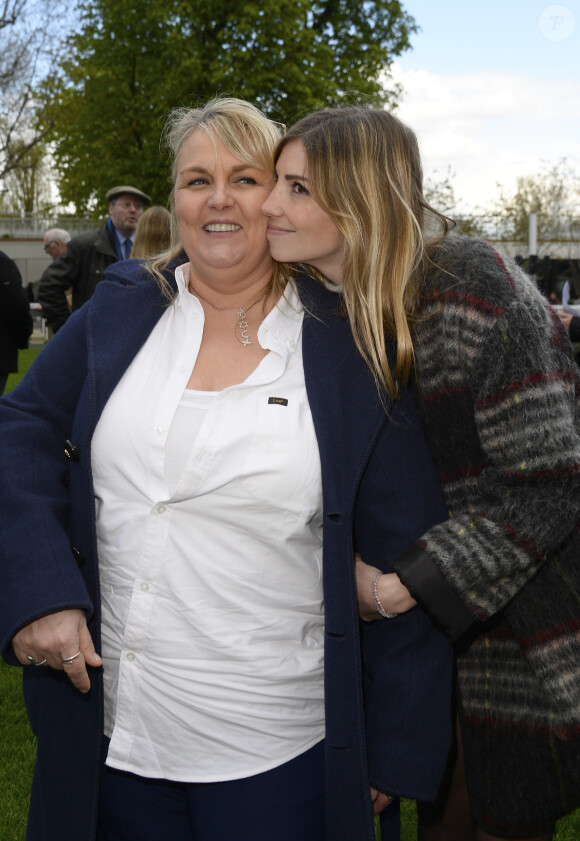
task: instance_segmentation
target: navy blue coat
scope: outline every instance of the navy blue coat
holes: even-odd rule
[[[358,618],[353,561],[355,546],[365,561],[388,571],[392,559],[448,515],[411,395],[382,407],[375,384],[353,342],[347,321],[336,313],[339,298],[307,278],[299,278],[299,290],[307,311],[303,332],[303,354],[307,389],[319,445],[323,477],[326,713],[327,841],[375,841],[369,787],[422,800],[436,796],[452,734],[450,709],[452,653],[448,642],[418,607],[394,619],[362,625]],[[85,609],[95,646],[100,651],[100,609],[90,441],[105,402],[168,304],[153,281],[139,270],[136,261],[116,263],[85,306],[77,311],[42,352],[21,385],[0,401],[0,642],[5,660],[16,663],[10,640],[20,628],[47,612],[74,607]],[[91,692],[82,696],[60,671],[29,667],[24,670],[24,692],[30,723],[39,740],[28,831],[30,841],[93,841],[97,814],[103,725],[101,671],[91,670]],[[384,838],[397,838],[396,807],[389,807]]]
[[[33,320],[30,312],[28,296],[23,288],[20,272],[15,262],[0,250],[0,375],[18,371],[18,349],[28,348],[28,340],[33,328]]]

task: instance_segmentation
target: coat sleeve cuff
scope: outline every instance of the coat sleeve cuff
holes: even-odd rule
[[[430,617],[434,624],[439,628],[453,641],[462,636],[477,620],[450,586],[426,552],[418,546],[414,546],[400,555],[393,561],[392,568],[413,597]]]

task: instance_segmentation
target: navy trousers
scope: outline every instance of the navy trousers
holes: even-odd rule
[[[183,783],[145,778],[105,767],[103,776],[98,841],[216,841],[324,841],[324,743],[322,742],[300,756],[272,770],[244,779],[215,783]]]

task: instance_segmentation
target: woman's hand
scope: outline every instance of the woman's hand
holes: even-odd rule
[[[374,788],[371,787],[370,791],[371,793],[371,798],[373,806],[373,813],[375,816],[381,813],[386,808],[392,804],[396,798],[392,796],[383,793]]]
[[[102,665],[102,660],[95,650],[83,611],[79,609],[71,609],[48,614],[39,618],[23,628],[15,635],[12,642],[15,653],[20,663],[26,666],[40,665],[47,666],[59,670],[64,670],[73,685],[83,693],[87,693],[91,687],[86,665],[98,667]]]
[[[417,603],[395,573],[381,574],[376,583],[376,592],[381,605],[386,612],[396,614],[404,613],[414,607]],[[378,611],[374,600],[372,582],[377,568],[364,563],[360,555],[355,554],[355,570],[358,598],[359,615],[364,621],[369,622],[383,618]]]

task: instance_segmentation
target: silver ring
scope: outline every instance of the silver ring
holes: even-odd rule
[[[33,666],[42,666],[46,664],[47,660],[46,658],[40,661],[36,660],[35,658],[30,655],[27,655],[27,658]]]
[[[63,665],[68,665],[72,663],[76,658],[80,656],[81,652],[79,648],[76,654],[68,658],[62,658],[62,661]]]

